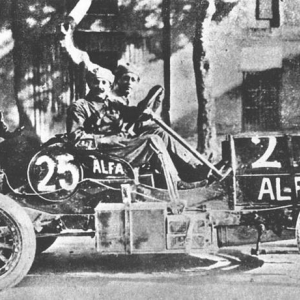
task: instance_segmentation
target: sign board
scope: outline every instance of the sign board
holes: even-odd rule
[[[284,205],[298,202],[300,191],[300,136],[285,136],[283,135],[279,136],[271,135],[269,136],[243,137],[234,137],[234,146],[236,169],[236,193],[237,205],[244,203]]]

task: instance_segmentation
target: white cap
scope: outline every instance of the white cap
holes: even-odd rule
[[[114,81],[114,76],[112,72],[110,70],[97,65],[95,65],[95,68],[89,70],[87,74],[87,81],[88,81],[96,77],[97,78],[102,78],[107,80],[112,84]]]

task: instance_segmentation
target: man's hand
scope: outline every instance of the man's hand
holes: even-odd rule
[[[64,35],[71,34],[74,32],[76,25],[76,24],[73,18],[68,16],[65,20],[61,25],[61,31]]]
[[[147,108],[143,111],[143,119],[152,119],[154,115],[154,110],[153,112],[152,108],[149,107]]]
[[[164,90],[162,86],[158,85],[156,85],[150,89],[146,97],[141,103],[143,103],[140,105],[145,105],[149,108],[151,108],[153,112],[157,112],[156,111],[160,106],[164,98]]]
[[[60,31],[62,36],[60,40],[60,43],[63,48],[65,48],[69,47],[70,43],[72,46],[73,42],[73,33],[75,29],[76,25],[73,18],[71,17],[67,17],[65,21],[65,22],[60,25]]]
[[[153,88],[158,88],[157,94],[155,99],[152,104],[151,106],[151,103],[149,107],[153,110],[151,111],[156,112],[159,107],[160,107],[165,96],[164,89],[160,86],[156,86]]]

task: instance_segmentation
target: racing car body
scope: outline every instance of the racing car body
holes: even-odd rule
[[[174,202],[167,189],[157,188],[157,180],[161,181],[154,170],[146,166],[138,170],[133,168],[128,162],[97,149],[93,137],[82,140],[75,145],[68,142],[64,135],[60,135],[48,141],[32,158],[28,166],[26,184],[17,189],[9,188],[9,179],[4,175],[4,189],[9,192],[0,195],[0,289],[15,285],[25,276],[30,268],[35,256],[50,247],[57,237],[72,236],[90,236],[95,238],[97,250],[104,254],[159,253],[170,253],[199,251],[203,249],[257,242],[253,254],[260,253],[259,245],[261,241],[291,237],[290,232],[294,235],[298,228],[300,177],[300,135],[268,135],[246,135],[228,136],[222,145],[222,154],[227,170],[224,176],[221,170],[213,166],[198,153],[192,151],[211,171],[208,186],[196,189],[179,191],[179,202]],[[164,124],[162,125],[177,139],[177,134]]]

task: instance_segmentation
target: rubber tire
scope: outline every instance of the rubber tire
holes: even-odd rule
[[[300,212],[299,212],[296,224],[295,233],[296,237],[296,241],[298,249],[299,254],[300,252]]]
[[[45,251],[46,250],[56,241],[57,237],[46,237],[44,238],[37,238],[36,241],[36,255],[38,255]]]
[[[14,227],[19,231],[19,236],[22,242],[20,249],[20,254],[13,268],[0,275],[0,290],[12,287],[19,283],[27,274],[31,267],[35,257],[36,245],[36,238],[34,230],[33,225],[28,215],[24,209],[18,204],[13,200],[7,196],[0,194],[0,213],[4,213],[10,222],[14,223]]]

